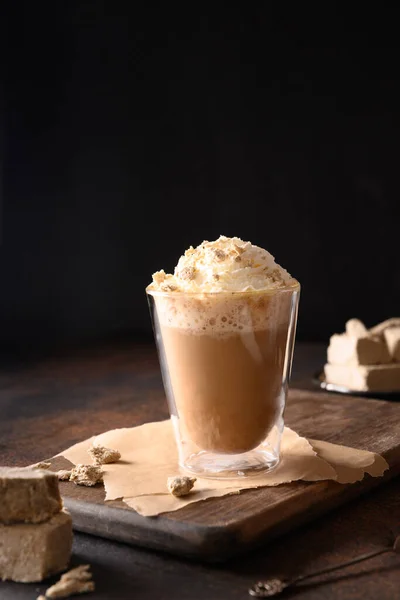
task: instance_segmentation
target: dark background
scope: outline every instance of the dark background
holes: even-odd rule
[[[400,77],[397,20],[391,11],[355,7],[354,15],[331,2],[305,11],[303,3],[286,4],[257,3],[248,8],[217,7],[204,12],[200,4],[186,8],[124,8],[117,2],[14,3],[8,11],[8,31],[2,229],[0,252],[0,347],[8,351],[50,348],[120,334],[151,334],[144,289],[155,269],[171,270],[186,247],[223,235],[235,235],[267,248],[303,285],[297,338],[326,341],[331,333],[342,330],[346,319],[357,315],[371,325],[390,316],[400,316],[399,241]]]

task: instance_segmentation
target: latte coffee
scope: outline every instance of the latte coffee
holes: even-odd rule
[[[250,245],[251,249],[238,239],[222,238],[211,244],[211,258],[202,250],[205,262],[214,260],[211,285],[206,284],[210,273],[201,272],[199,256],[197,263],[178,266],[174,276],[155,274],[153,284],[148,289],[154,307],[153,318],[163,372],[164,382],[175,427],[182,466],[201,474],[201,469],[189,465],[196,456],[207,458],[208,470],[213,471],[212,456],[218,462],[226,454],[227,460],[221,468],[215,467],[215,472],[232,471],[228,456],[239,455],[245,457],[243,471],[252,463],[253,451],[268,455],[268,437],[274,430],[274,444],[279,446],[279,440],[283,425],[283,414],[293,343],[299,283],[274,263],[270,264],[273,259],[267,252]],[[236,271],[240,271],[240,285],[247,289],[232,289],[232,258]],[[242,279],[245,274],[251,284],[244,287]],[[271,467],[273,461],[266,460],[265,468]],[[253,254],[253,260],[245,257],[246,253]],[[236,253],[232,256],[229,252],[233,246]],[[245,266],[238,265],[246,260]]]

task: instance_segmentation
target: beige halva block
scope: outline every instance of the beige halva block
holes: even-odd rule
[[[379,336],[367,335],[363,337],[353,337],[346,334],[336,334],[331,337],[327,353],[328,363],[335,365],[371,365],[388,363],[391,359],[385,341]]]
[[[390,327],[384,330],[383,335],[386,342],[387,347],[392,360],[400,363],[400,325],[395,327]]]
[[[388,352],[385,340],[379,335],[372,335],[365,326],[359,319],[351,319],[346,322],[346,332],[342,334],[336,334],[331,337],[327,353],[328,363],[338,365],[367,365],[380,364],[390,362],[390,356]]]
[[[376,335],[382,335],[385,330],[394,327],[400,327],[400,318],[391,318],[389,319],[384,321],[380,323],[373,327],[369,330],[371,334]]]
[[[23,523],[39,523],[47,520],[60,511],[62,507],[62,501],[60,495],[57,475],[48,471],[32,469],[0,467],[0,524]]]
[[[36,582],[65,569],[69,564],[73,537],[71,516],[64,509],[45,523],[33,524],[22,523],[10,525],[0,525],[0,580],[11,580],[19,582]]]
[[[324,368],[325,376],[327,382],[345,387],[355,391],[387,391],[400,390],[400,364],[391,363],[382,365],[340,365],[326,364]]]
[[[368,335],[368,331],[363,322],[358,319],[354,318],[347,321],[345,326],[346,332],[348,336],[357,338],[364,337]]]

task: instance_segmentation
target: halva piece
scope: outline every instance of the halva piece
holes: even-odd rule
[[[67,568],[70,560],[73,534],[71,517],[67,511],[63,510],[46,522],[37,524],[20,523],[9,525],[0,525],[0,580],[11,580],[19,582],[35,582],[40,581]]]
[[[386,344],[379,336],[370,336],[356,338],[351,337],[347,334],[335,334],[330,339],[330,344],[328,348],[327,356],[329,364],[346,365],[361,365],[384,364],[390,361],[390,358]]]
[[[400,318],[390,318],[376,325],[370,329],[370,333],[374,335],[381,335],[387,329],[394,327],[400,327]]]
[[[338,385],[348,388],[355,391],[367,391],[372,390],[387,391],[391,391],[395,389],[400,389],[400,364],[392,363],[380,365],[354,365],[356,366],[326,364],[324,368],[326,381]]]
[[[400,362],[400,325],[395,327],[390,327],[384,330],[383,335],[386,342],[387,347],[392,360],[396,362]]]
[[[363,322],[358,319],[354,318],[347,321],[345,327],[347,335],[355,338],[364,337],[369,333]]]
[[[336,334],[331,337],[327,353],[328,363],[336,365],[367,365],[382,364],[390,362],[390,356],[384,339],[379,335],[374,335],[366,329],[365,325],[359,319],[350,319],[346,324],[346,332],[342,334]]]
[[[47,520],[60,511],[62,507],[62,501],[60,497],[57,474],[50,472],[36,469],[0,467],[0,524],[23,523],[39,523]]]

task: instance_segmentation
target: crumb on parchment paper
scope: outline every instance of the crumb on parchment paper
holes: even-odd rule
[[[72,481],[77,485],[89,486],[93,486],[98,483],[103,481],[103,474],[101,469],[99,466],[78,464],[71,470],[70,477],[70,481]]]
[[[99,445],[93,444],[88,450],[89,455],[91,456],[93,461],[95,465],[99,466],[104,464],[108,464],[117,462],[121,458],[121,454],[118,450],[112,449]]]
[[[196,478],[184,476],[179,476],[177,477],[169,477],[167,481],[167,486],[169,493],[177,497],[185,496],[185,495],[189,494],[193,487],[196,481]]]

